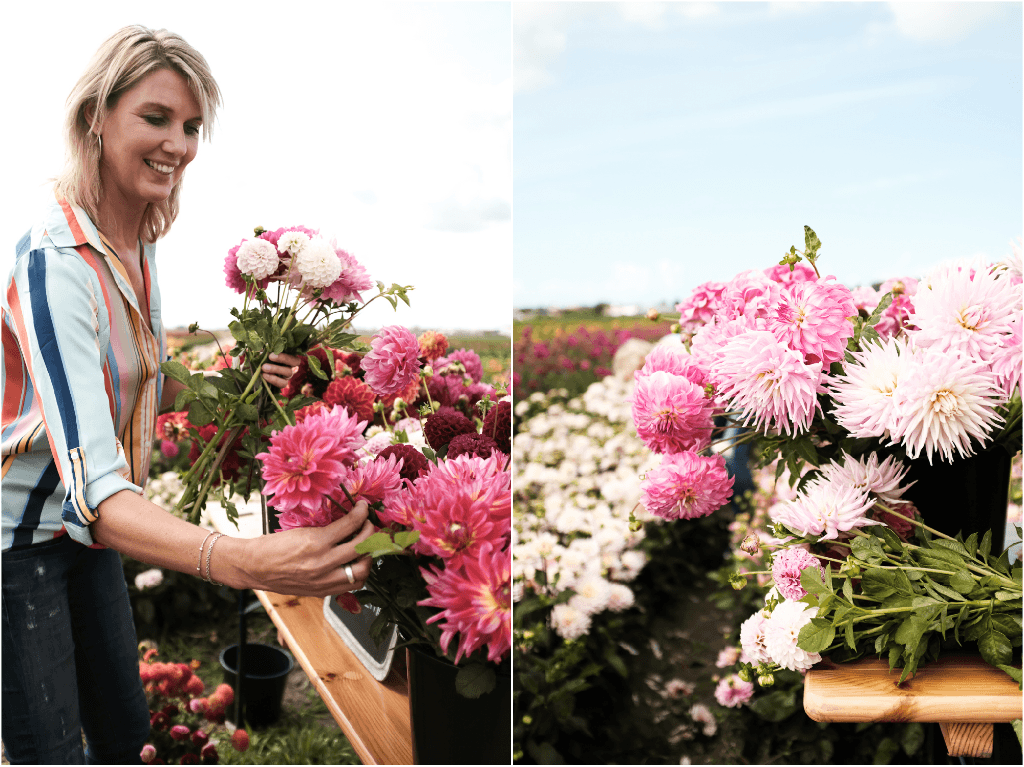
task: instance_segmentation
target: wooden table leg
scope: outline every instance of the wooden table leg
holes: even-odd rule
[[[940,727],[950,756],[990,757],[993,750],[993,724],[989,723],[954,722],[941,722]]]

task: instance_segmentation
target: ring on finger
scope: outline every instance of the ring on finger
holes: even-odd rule
[[[351,565],[345,564],[344,570],[348,583],[351,584],[355,583],[355,577],[354,572]]]

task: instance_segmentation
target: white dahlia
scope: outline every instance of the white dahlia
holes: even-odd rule
[[[771,510],[773,520],[804,536],[820,536],[820,540],[836,539],[839,533],[874,524],[866,515],[875,503],[865,488],[820,478],[810,482],[795,500],[773,506]]]
[[[299,254],[310,241],[309,237],[305,232],[291,230],[282,234],[278,241],[278,247],[280,251],[286,251],[293,257]]]
[[[815,617],[816,611],[805,603],[787,600],[776,606],[767,621],[765,628],[765,644],[767,652],[773,661],[784,668],[794,671],[806,671],[821,659],[820,654],[807,652],[799,648],[797,644],[800,630]]]
[[[302,279],[304,286],[314,288],[324,288],[334,283],[340,275],[342,270],[342,264],[331,245],[320,237],[309,241],[293,260],[294,265]]]
[[[946,462],[953,463],[955,450],[962,458],[974,454],[971,438],[984,444],[993,428],[1003,420],[994,409],[1004,401],[996,379],[985,363],[931,349],[915,350],[911,362],[895,394],[897,418],[890,444],[902,443],[909,457],[915,460],[923,451],[931,464],[933,456],[937,451]]]
[[[865,343],[862,351],[853,353],[856,362],[846,365],[844,376],[833,377],[829,382],[828,387],[837,404],[834,413],[836,420],[855,437],[881,437],[895,426],[896,417],[894,393],[909,363],[909,354],[904,341],[889,337],[889,340]]]
[[[263,280],[277,270],[279,263],[278,251],[273,244],[265,240],[257,238],[252,240],[248,240],[241,244],[236,254],[237,267],[243,273],[251,276],[257,280]]]
[[[914,482],[904,486],[900,485],[909,468],[892,456],[887,458],[879,465],[877,452],[870,452],[866,458],[855,459],[844,452],[842,456],[842,464],[833,462],[821,467],[822,476],[827,481],[861,488],[872,494],[889,507],[902,502],[902,495]]]

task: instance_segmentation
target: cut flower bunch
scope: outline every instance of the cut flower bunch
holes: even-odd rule
[[[976,641],[984,658],[1020,681],[1020,671],[1012,666],[1013,647],[1021,645],[1021,568],[1011,566],[1006,552],[992,552],[993,532],[950,535],[925,525],[936,509],[918,508],[904,494],[915,482],[906,478],[915,462],[951,464],[985,452],[1008,459],[1020,449],[1022,351],[1021,327],[1024,322],[1020,247],[1003,263],[987,264],[978,259],[944,265],[921,281],[908,277],[853,291],[818,272],[819,237],[805,226],[805,251],[790,250],[777,266],[702,285],[678,307],[683,341],[678,348],[658,346],[637,375],[632,407],[638,435],[663,461],[645,476],[642,503],[648,511],[670,518],[705,516],[727,502],[732,490],[720,457],[708,451],[756,440],[762,466],[776,461],[776,479],[787,470],[797,495],[770,508],[774,539],[750,541],[745,550],[770,549],[774,588],[765,607],[743,625],[743,677],[770,685],[772,669],[806,670],[826,652],[837,661],[876,653],[903,670],[901,681],[946,646]]]

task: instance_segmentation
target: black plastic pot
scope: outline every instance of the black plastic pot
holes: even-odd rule
[[[459,668],[429,652],[424,652],[414,647],[407,648],[410,715],[413,745],[413,760],[417,764],[509,764],[511,759],[511,665],[508,659],[497,668],[497,683],[495,689],[475,699],[469,699],[459,695],[455,688],[455,678]]]
[[[965,538],[976,531],[980,538],[986,530],[992,529],[992,552],[998,555],[1003,549],[1005,534],[1011,460],[1011,456],[997,445],[972,457],[957,459],[951,465],[935,457],[930,465],[925,457],[911,461],[906,481],[917,481],[903,496],[912,501],[921,513],[925,524],[951,536],[961,531]]]
[[[287,677],[294,665],[293,657],[282,649],[262,644],[246,643],[242,660],[244,678],[241,692],[244,709],[243,715],[246,724],[255,727],[267,726],[279,720]],[[220,653],[220,663],[224,671],[224,681],[233,687],[236,697],[239,693],[237,667],[238,644],[229,646]]]

